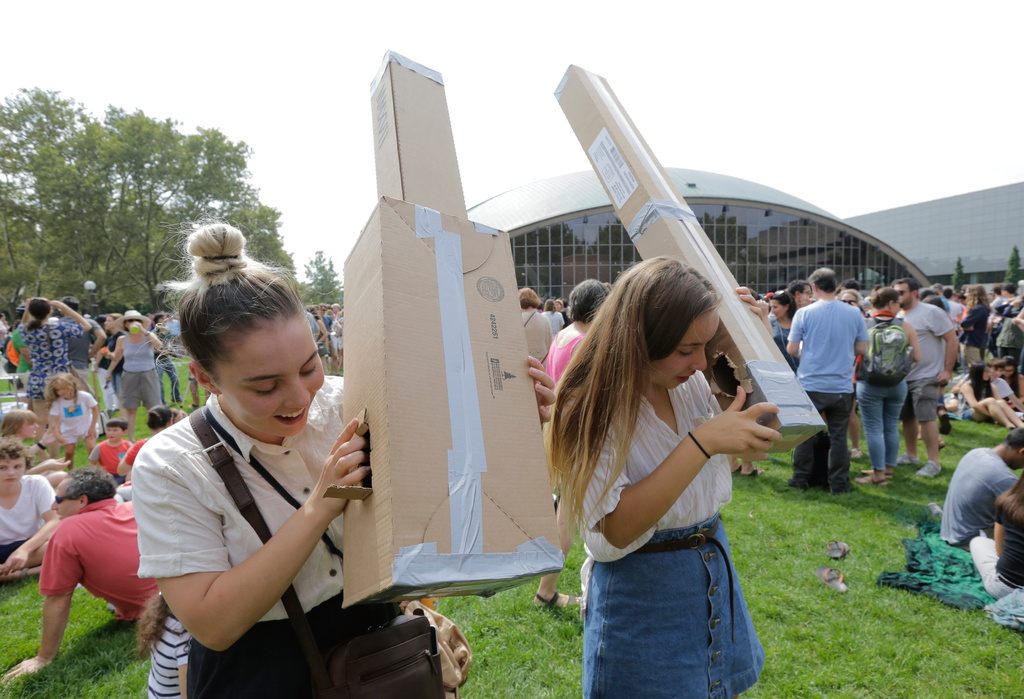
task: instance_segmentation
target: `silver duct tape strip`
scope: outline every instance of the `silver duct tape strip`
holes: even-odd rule
[[[371,84],[370,95],[376,93],[378,86],[384,75],[389,64],[393,62],[417,73],[443,86],[444,84],[441,74],[395,52],[388,50],[385,55],[380,68],[377,74]]]
[[[824,428],[825,424],[817,410],[787,363],[763,360],[754,360],[746,363],[745,367],[752,382],[752,392],[747,401],[747,406],[761,402],[775,403],[779,408],[778,418],[781,424],[783,437],[814,434]]]
[[[673,219],[681,221],[686,236],[689,240],[690,246],[703,260],[713,285],[723,293],[723,303],[736,303],[742,307],[747,307],[735,295],[727,292],[734,286],[723,273],[716,254],[712,255],[713,248],[692,210],[684,203],[677,201],[652,199],[647,201],[630,222],[628,232],[634,242],[644,234],[648,228],[661,218]],[[742,326],[741,330],[744,335],[753,335],[759,332],[757,325],[762,322],[745,308],[743,313],[735,313],[734,316]]]
[[[392,563],[392,586],[412,587],[430,590],[442,586],[457,587],[460,582],[470,584],[466,589],[470,592],[479,592],[471,585],[475,583],[485,583],[489,585],[497,581],[529,578],[561,570],[564,564],[564,558],[559,547],[543,537],[522,543],[514,552],[501,553],[439,554],[435,543],[427,543],[401,548]]]
[[[448,475],[451,524],[451,551],[458,554],[482,553],[483,547],[482,487],[481,476],[487,468],[478,393],[467,320],[460,235],[444,230],[440,213],[427,207],[415,206],[416,237],[433,239],[440,307],[444,310],[440,315],[452,445],[448,453]]]
[[[656,200],[652,199],[643,205],[628,226],[628,232],[633,243],[644,234],[650,225],[662,217],[681,220],[689,219],[697,223],[696,216],[688,206],[679,202],[664,200]]]
[[[500,234],[499,230],[473,221],[474,228],[477,233],[490,235],[492,236],[496,236]]]

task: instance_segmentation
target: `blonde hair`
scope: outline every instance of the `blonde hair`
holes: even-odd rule
[[[570,517],[581,527],[587,514],[583,511],[586,493],[598,467],[603,449],[610,454],[610,471],[603,486],[602,499],[622,472],[633,436],[643,393],[650,380],[650,362],[666,357],[674,351],[694,320],[717,307],[720,298],[708,281],[696,271],[671,258],[659,257],[642,262],[627,271],[616,281],[560,380],[551,424],[547,433],[549,458],[552,480],[557,484]]]
[[[965,295],[965,305],[969,308],[979,305],[988,305],[988,293],[984,286],[979,284],[968,286]]]
[[[251,330],[257,321],[304,315],[303,305],[285,272],[262,264],[245,254],[245,239],[240,230],[224,223],[208,223],[200,226],[189,235],[185,247],[194,272],[188,280],[170,283],[165,286],[180,293],[177,309],[181,330],[181,343],[189,355],[209,372],[214,373],[216,363],[228,356],[226,334]]]
[[[69,373],[59,373],[53,375],[47,379],[44,390],[44,396],[47,401],[54,401],[61,398],[58,392],[62,386],[70,386],[75,392],[76,396],[79,389],[78,383],[73,375]]]
[[[14,437],[27,424],[39,424],[39,418],[34,412],[27,410],[15,409],[4,414],[0,426],[0,436],[5,437]]]

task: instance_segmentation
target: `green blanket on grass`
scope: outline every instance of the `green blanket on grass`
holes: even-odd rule
[[[948,544],[939,537],[939,524],[932,522],[919,523],[919,538],[903,540],[907,561],[907,572],[893,572],[881,573],[876,581],[878,585],[889,586],[932,597],[948,605],[962,609],[981,609],[995,600],[985,590],[979,575],[968,552]]]

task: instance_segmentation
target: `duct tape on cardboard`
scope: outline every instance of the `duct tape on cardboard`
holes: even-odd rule
[[[429,590],[440,586],[456,586],[460,584],[482,581],[491,585],[494,581],[523,579],[558,571],[564,566],[564,560],[560,548],[542,536],[519,545],[514,552],[501,553],[439,554],[435,543],[426,543],[402,548],[395,557],[392,566],[392,585]]]
[[[650,199],[644,204],[629,224],[628,232],[634,244],[659,218],[673,219],[680,221],[693,250],[703,258],[705,268],[712,277],[709,281],[721,292],[733,288],[734,284],[725,275],[716,252],[692,210],[686,205],[678,201]],[[743,325],[742,332],[747,335],[758,333],[755,323],[760,323],[751,312],[734,314],[738,322]]]
[[[405,68],[415,72],[443,86],[444,84],[441,73],[437,71],[430,69],[395,52],[388,50],[385,55],[380,68],[377,74],[371,84],[370,95],[374,94],[390,63],[395,63]]]
[[[763,360],[753,360],[746,363],[745,367],[751,380],[753,391],[747,402],[750,405],[761,402],[771,402],[779,407],[778,419],[784,432],[788,435],[804,434],[809,435],[816,433],[825,427],[820,415],[787,363]]]
[[[441,315],[441,330],[451,431],[451,448],[448,454],[448,473],[451,526],[451,551],[458,554],[482,553],[483,547],[482,487],[481,476],[487,469],[482,423],[468,327],[463,275],[461,240],[459,235],[444,230],[440,213],[427,207],[415,206],[416,237],[433,238],[439,301],[445,311]]]

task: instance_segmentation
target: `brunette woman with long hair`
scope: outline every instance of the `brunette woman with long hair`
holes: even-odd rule
[[[654,258],[638,264],[619,277],[559,384],[549,442],[552,472],[568,514],[578,524],[593,562],[586,597],[583,669],[583,696],[706,696],[710,692],[733,697],[755,683],[765,660],[729,557],[729,545],[717,511],[732,498],[728,453],[750,459],[761,458],[780,434],[756,421],[778,409],[763,403],[743,410],[745,394],[741,388],[729,409],[721,413],[702,372],[707,366],[705,348],[719,327],[719,297],[702,275],[671,258]]]
[[[969,365],[985,361],[985,354],[989,339],[988,328],[989,317],[991,312],[988,302],[988,294],[984,286],[979,284],[967,287],[966,300],[967,314],[960,324],[964,331],[961,338],[965,363]]]
[[[1006,382],[1000,377],[994,377],[992,369],[983,362],[976,362],[970,366],[967,380],[960,384],[960,390],[971,411],[970,418],[978,422],[994,422],[1008,428],[1024,427],[1024,423],[1016,414],[1011,406],[1005,402],[1005,397],[997,394],[995,389]],[[1007,386],[1003,393],[1009,392]],[[998,382],[994,381],[993,378],[998,378]]]

